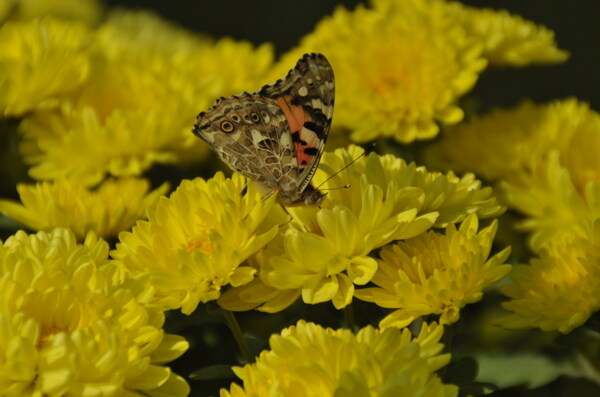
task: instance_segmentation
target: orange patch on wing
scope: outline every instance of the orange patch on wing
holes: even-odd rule
[[[291,96],[283,96],[275,99],[275,101],[284,113],[290,127],[291,134],[297,131],[300,131],[305,121],[305,115],[304,111],[301,106],[295,106],[291,104]]]
[[[305,168],[310,164],[315,155],[306,153],[305,148],[319,147],[319,139],[315,133],[304,128],[304,123],[309,120],[302,107],[291,104],[291,96],[283,96],[275,99],[275,101],[284,113],[292,134],[297,132],[302,142],[294,141],[293,143],[295,148],[297,161],[300,168]]]
[[[300,132],[300,138],[305,144],[303,145],[299,142],[294,142],[297,156],[298,163],[300,168],[308,167],[315,155],[315,154],[306,153],[305,149],[312,148],[319,148],[319,139],[315,133],[303,127]]]
[[[299,145],[296,145],[297,155],[297,159],[299,168],[304,168],[308,166],[314,156],[313,155],[309,155],[305,153],[300,149]]]

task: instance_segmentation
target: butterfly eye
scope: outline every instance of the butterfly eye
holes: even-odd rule
[[[221,123],[220,127],[223,132],[230,133],[234,130],[234,128],[233,124],[229,121],[226,120]]]
[[[232,115],[231,118],[232,121],[236,123],[238,123],[240,121],[240,117],[237,115]]]
[[[254,113],[251,113],[250,117],[253,122],[258,123],[260,121],[260,117],[256,112],[252,112]]]

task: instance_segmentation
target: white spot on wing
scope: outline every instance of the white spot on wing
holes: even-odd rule
[[[298,94],[301,96],[306,96],[308,94],[308,90],[305,86],[301,86],[298,90]]]
[[[283,133],[285,134],[282,134],[279,140],[280,146],[287,149],[291,149],[293,145],[291,137],[291,134],[287,133]]]
[[[311,101],[311,106],[316,109],[321,109],[322,111],[324,106],[323,103],[320,99],[317,98],[313,98]]]
[[[271,119],[270,115],[265,111],[262,111],[261,114],[261,116],[265,123],[269,123]]]
[[[264,138],[263,134],[261,134],[261,132],[255,129],[252,129],[251,131],[252,141],[255,146],[259,146],[258,145]]]

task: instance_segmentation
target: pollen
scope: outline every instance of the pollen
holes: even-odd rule
[[[213,246],[210,240],[206,236],[202,236],[202,237],[188,241],[183,249],[188,252],[191,252],[199,250],[207,254],[211,253],[213,249]]]

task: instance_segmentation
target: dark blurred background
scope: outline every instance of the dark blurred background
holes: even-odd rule
[[[473,92],[481,105],[480,110],[486,110],[491,106],[510,107],[526,97],[541,102],[573,96],[590,103],[594,109],[600,110],[600,2],[596,0],[542,0],[465,0],[461,2],[473,6],[503,9],[549,28],[555,32],[558,45],[571,53],[571,58],[563,65],[538,66],[516,69],[511,68],[485,71]],[[351,0],[264,0],[254,1],[232,0],[207,1],[183,0],[107,0],[106,5],[151,9],[168,19],[192,30],[209,34],[218,37],[226,36],[248,40],[256,44],[270,42],[274,44],[279,55],[295,45],[302,36],[310,31],[321,18],[329,14],[340,4],[352,9],[365,1]]]

